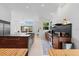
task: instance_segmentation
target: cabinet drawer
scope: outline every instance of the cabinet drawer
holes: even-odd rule
[[[60,42],[65,42],[63,43],[67,42],[71,42],[71,38],[64,37],[60,37]]]

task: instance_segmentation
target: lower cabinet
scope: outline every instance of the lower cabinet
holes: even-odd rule
[[[53,48],[57,49],[60,48],[59,39],[58,37],[53,37]]]
[[[54,35],[52,44],[54,49],[62,49],[62,43],[67,43],[71,42],[71,38],[69,37],[61,37],[55,36]]]
[[[10,36],[3,36],[5,37],[0,36],[0,48],[28,48],[28,44],[29,38],[27,37],[18,37],[14,36],[16,37]]]

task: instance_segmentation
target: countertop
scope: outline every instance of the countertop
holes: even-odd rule
[[[79,49],[49,49],[48,54],[50,56],[79,56]]]
[[[31,35],[32,34],[28,34],[26,35],[12,35],[0,36],[1,37],[30,37]]]

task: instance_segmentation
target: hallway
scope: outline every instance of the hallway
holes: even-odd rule
[[[51,48],[50,43],[48,41],[44,40],[37,36],[34,37],[34,42],[32,46],[31,50],[30,50],[28,55],[31,56],[43,56],[48,55],[48,49]]]
[[[43,56],[43,51],[41,41],[40,37],[35,36],[34,38],[34,42],[32,47],[31,50],[30,50],[28,55],[31,56]]]

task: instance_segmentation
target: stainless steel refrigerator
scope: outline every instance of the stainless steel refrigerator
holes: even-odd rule
[[[6,36],[10,35],[10,24],[4,24],[4,30],[3,28],[4,32],[3,30],[4,34],[3,32],[4,36]]]
[[[0,36],[3,36],[3,23],[0,23]]]
[[[0,23],[0,36],[6,36],[10,35],[10,23],[2,21]]]

